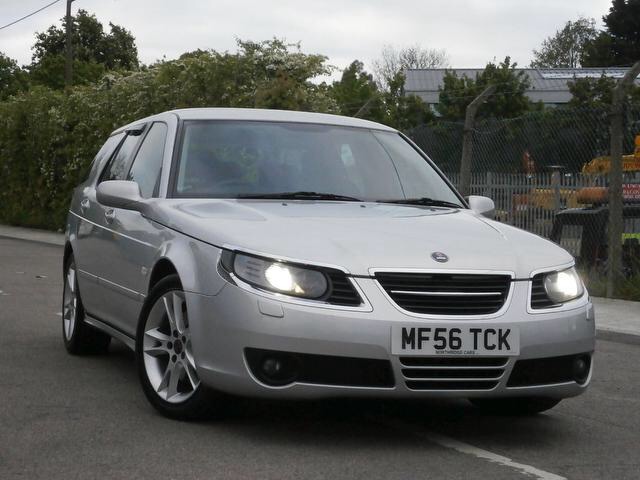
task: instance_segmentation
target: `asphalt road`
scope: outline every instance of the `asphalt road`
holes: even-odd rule
[[[565,401],[548,413],[525,419],[482,415],[464,401],[412,402],[333,401],[323,402],[272,403],[246,400],[238,403],[236,412],[223,422],[183,423],[162,418],[148,405],[137,382],[132,353],[114,341],[107,356],[73,357],[65,353],[61,337],[60,301],[61,289],[61,248],[41,244],[0,238],[0,479],[180,478],[279,479],[317,478],[412,479],[428,478],[541,479],[640,479],[640,344],[598,341],[593,387],[582,397]]]

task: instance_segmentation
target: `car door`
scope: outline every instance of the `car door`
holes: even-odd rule
[[[128,130],[116,151],[101,171],[95,184],[88,188],[84,200],[84,214],[91,225],[91,232],[83,237],[82,241],[85,261],[88,266],[89,273],[95,276],[96,289],[94,294],[85,299],[86,295],[82,293],[83,303],[88,314],[121,330],[123,322],[119,316],[119,306],[115,304],[121,300],[122,296],[110,279],[113,277],[113,272],[119,268],[119,257],[114,240],[117,234],[114,228],[115,210],[100,204],[96,198],[96,188],[102,182],[108,180],[124,180],[135,152],[145,130],[145,124]]]
[[[73,245],[74,255],[78,273],[78,282],[82,300],[85,310],[91,315],[98,315],[102,301],[102,293],[97,280],[101,262],[100,239],[104,236],[100,225],[102,212],[96,201],[96,184],[101,173],[116,153],[125,136],[125,132],[120,132],[109,137],[92,162],[91,171],[87,180],[76,189],[70,210],[78,219]]]
[[[162,229],[136,211],[115,208],[103,207],[104,213],[105,230],[109,233],[103,240],[104,262],[99,281],[103,288],[105,301],[103,313],[103,320],[127,334],[134,337],[137,321],[144,299],[147,274],[152,265],[161,242]],[[159,186],[168,127],[162,122],[154,122],[145,131],[140,145],[132,150],[131,159],[122,162],[122,166],[115,165],[102,180],[129,180],[138,183],[142,198],[150,198],[158,195]]]

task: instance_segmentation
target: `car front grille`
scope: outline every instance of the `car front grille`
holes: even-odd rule
[[[532,280],[531,301],[531,309],[539,309],[550,308],[556,306],[556,305],[548,296],[544,287],[544,276],[547,274],[545,273],[534,275]]]
[[[400,362],[402,366],[402,372],[407,388],[414,390],[430,390],[434,391],[453,390],[490,390],[496,387],[504,373],[508,361],[508,357],[400,357]]]
[[[362,300],[351,282],[343,272],[335,271],[325,271],[330,280],[331,286],[331,291],[325,302],[335,305],[346,306],[358,306],[362,304]]]
[[[507,299],[511,283],[510,275],[486,274],[402,273],[384,273],[380,272],[375,275],[376,279],[395,303],[403,309],[414,313],[446,316],[457,315],[484,315],[494,313],[500,310]]]

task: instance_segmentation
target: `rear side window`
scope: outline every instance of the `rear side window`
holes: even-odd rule
[[[140,139],[140,135],[128,134],[115,156],[103,172],[100,181],[117,180],[125,180],[132,156],[136,146]]]
[[[90,170],[91,174],[99,168],[110,158],[122,139],[125,133],[119,133],[110,137],[109,137],[94,158],[91,164]]]
[[[154,123],[145,138],[136,156],[132,166],[126,179],[137,182],[140,188],[141,193],[144,198],[148,198],[154,195],[157,191],[161,174],[165,143],[167,132],[167,126],[163,123]]]

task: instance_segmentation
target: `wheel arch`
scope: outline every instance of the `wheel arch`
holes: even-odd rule
[[[170,275],[176,275],[180,278],[178,271],[172,261],[165,257],[162,257],[157,261],[153,267],[149,280],[147,291],[149,293],[158,282]]]
[[[163,244],[158,250],[154,259],[149,268],[145,293],[149,295],[156,284],[168,275],[177,274],[183,289],[188,292],[206,295],[216,295],[227,282],[218,273],[218,263],[220,252],[220,248],[186,237],[176,236]]]
[[[63,261],[63,269],[65,268],[69,259],[73,253],[73,249],[70,241],[66,241],[65,244],[64,248]]]

